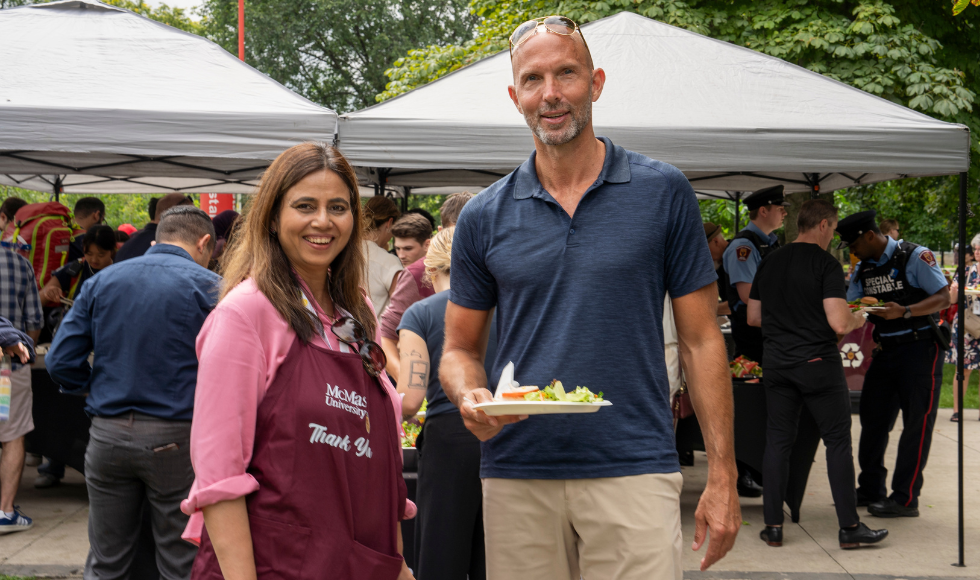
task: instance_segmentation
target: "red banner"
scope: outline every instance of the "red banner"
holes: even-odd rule
[[[234,209],[234,194],[222,193],[208,193],[202,195],[201,203],[202,207],[212,219],[223,211]]]

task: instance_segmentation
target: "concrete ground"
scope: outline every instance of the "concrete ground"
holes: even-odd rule
[[[958,559],[956,424],[949,422],[950,409],[940,409],[920,504],[921,517],[884,520],[867,515],[865,508],[858,508],[863,520],[872,528],[888,528],[891,535],[880,545],[853,551],[840,550],[837,543],[837,524],[826,474],[826,464],[821,447],[811,473],[806,498],[802,506],[800,524],[791,524],[787,513],[783,548],[770,548],[757,537],[764,525],[761,499],[742,499],[743,528],[731,553],[707,572],[698,572],[701,555],[690,550],[694,529],[694,511],[707,474],[705,454],[696,454],[696,466],[683,468],[685,483],[682,499],[685,579],[692,580],[877,580],[980,577],[980,423],[977,410],[969,410],[965,424],[966,568],[950,566]],[[60,487],[42,491],[32,488],[37,469],[27,467],[17,501],[26,515],[35,519],[33,530],[0,536],[0,574],[46,577],[79,577],[88,549],[86,522],[88,511],[83,477],[71,469]],[[893,465],[900,425],[896,427],[889,446],[888,463]],[[856,442],[861,428],[855,415],[852,432]]]

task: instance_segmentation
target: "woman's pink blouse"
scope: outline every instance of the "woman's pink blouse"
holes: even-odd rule
[[[181,505],[182,511],[191,516],[182,538],[199,544],[203,527],[202,507],[245,496],[259,489],[259,483],[246,471],[252,456],[258,408],[297,336],[250,278],[235,288],[221,301],[207,319],[195,343],[199,364],[190,449],[195,478],[188,497]],[[382,374],[382,383],[393,405],[395,418],[401,418],[401,399],[387,377]],[[312,343],[336,350],[340,347],[336,338],[328,331],[329,346],[317,335]],[[405,510],[406,518],[414,517],[417,508],[409,501]],[[317,312],[328,329],[330,321],[316,305]],[[380,330],[375,336],[380,344]],[[396,432],[402,434],[400,422]]]

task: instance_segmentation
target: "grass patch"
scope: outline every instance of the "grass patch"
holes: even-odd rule
[[[33,576],[29,577],[15,576],[11,576],[0,574],[0,580],[36,580],[36,577]]]
[[[943,370],[943,375],[942,390],[940,404],[940,408],[953,408],[953,384],[955,377],[955,365],[945,364]],[[966,386],[966,391],[964,395],[964,405],[966,409],[977,409],[980,404],[980,395],[978,395],[978,381],[980,381],[980,371],[973,371]]]

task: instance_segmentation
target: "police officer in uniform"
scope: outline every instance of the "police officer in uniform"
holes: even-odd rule
[[[861,260],[856,267],[847,295],[849,302],[869,295],[884,302],[883,310],[871,314],[868,320],[875,324],[874,337],[879,346],[864,380],[860,409],[862,430],[859,449],[858,505],[867,505],[870,514],[880,517],[917,517],[919,496],[940,398],[944,349],[948,347],[948,337],[937,323],[938,313],[951,304],[946,280],[932,252],[927,248],[883,235],[875,223],[875,211],[864,211],[841,220],[836,228],[841,240],[840,248],[846,247]],[[887,495],[884,457],[890,432],[900,409],[903,417],[903,427],[892,482],[892,495]]]
[[[725,249],[722,258],[723,275],[719,275],[719,283],[725,285],[725,296],[729,304],[732,335],[735,345],[735,356],[744,356],[761,364],[763,357],[763,336],[760,328],[747,325],[746,313],[751,287],[759,265],[764,257],[779,247],[777,237],[771,233],[782,226],[786,213],[782,185],[759,189],[743,200],[750,213],[750,223],[735,236]],[[762,487],[755,482],[746,465],[737,461],[738,472],[737,491],[741,497],[760,497],[763,492]]]
[[[736,349],[736,356],[742,355],[761,364],[763,348],[763,339],[761,329],[747,325],[746,310],[752,283],[761,260],[779,246],[776,236],[771,233],[780,228],[787,213],[784,207],[789,204],[784,200],[782,184],[756,191],[743,201],[750,212],[750,223],[735,236],[723,253],[722,263],[727,279],[727,299],[731,308],[732,334]]]

